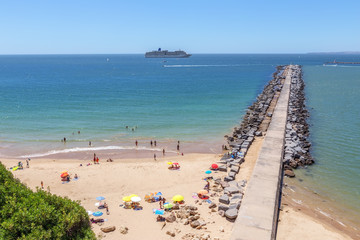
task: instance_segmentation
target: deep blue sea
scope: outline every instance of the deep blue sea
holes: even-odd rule
[[[0,56],[0,157],[26,157],[47,156],[52,157],[51,153],[72,152],[79,152],[87,150],[89,140],[98,150],[103,149],[118,151],[132,147],[135,139],[147,142],[151,139],[156,139],[160,142],[186,142],[198,147],[223,141],[223,136],[230,133],[233,127],[238,124],[246,110],[270,79],[278,64],[302,64],[306,85],[307,103],[311,116],[309,120],[313,146],[312,151],[316,164],[304,170],[300,170],[296,172],[308,186],[344,205],[345,211],[352,211],[360,217],[360,93],[360,66],[322,66],[325,61],[360,61],[360,55],[260,54],[232,54],[225,55],[195,54],[189,58],[180,59],[147,59],[142,55],[36,55]],[[59,140],[67,138],[66,146]]]

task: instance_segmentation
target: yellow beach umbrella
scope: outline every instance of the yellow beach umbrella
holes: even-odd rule
[[[121,199],[125,202],[130,202],[131,201],[131,197],[130,196],[126,196]]]
[[[69,172],[67,171],[62,171],[61,174]]]
[[[138,197],[138,195],[134,194],[132,194],[129,196],[130,198],[134,197]]]
[[[168,165],[172,165],[174,163],[170,162],[167,162]]]
[[[180,202],[184,200],[184,197],[181,195],[176,195],[171,199],[175,202]]]

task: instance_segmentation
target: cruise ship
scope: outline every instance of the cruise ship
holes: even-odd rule
[[[184,51],[180,50],[171,52],[172,51],[165,50],[161,50],[161,48],[160,48],[156,51],[146,52],[145,57],[146,58],[184,58],[192,56],[190,55],[192,54],[188,54]]]

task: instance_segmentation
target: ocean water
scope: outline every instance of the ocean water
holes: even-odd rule
[[[308,107],[311,114],[309,121],[313,147],[311,151],[317,163],[309,168],[295,171],[298,177],[309,188],[331,199],[355,216],[359,216],[360,182],[360,114],[360,66],[322,66],[324,61],[360,61],[359,55],[257,54],[227,55],[195,54],[187,59],[147,59],[142,55],[54,55],[0,56],[0,120],[0,157],[33,157],[37,156],[54,157],[53,153],[82,152],[93,150],[119,151],[133,148],[135,139],[142,143],[155,139],[159,142],[170,143],[180,141],[194,146],[195,151],[205,146],[221,143],[225,134],[231,133],[232,128],[238,124],[246,110],[270,79],[278,64],[299,64],[303,65]],[[67,137],[67,143],[63,144],[60,140]],[[87,146],[90,140],[94,147]]]

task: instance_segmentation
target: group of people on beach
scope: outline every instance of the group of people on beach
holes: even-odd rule
[[[99,159],[94,152],[94,159],[93,157],[94,164],[99,164]]]
[[[154,140],[150,140],[150,146],[153,147],[153,146],[155,147],[157,146],[157,142],[156,140],[152,141]],[[180,152],[180,141],[177,141],[177,151]],[[139,143],[138,140],[135,140],[135,145],[137,148]],[[165,156],[165,148],[163,148],[162,151],[163,156]],[[157,160],[156,157],[157,157],[155,153],[154,155],[154,159],[155,161]],[[182,156],[185,154],[181,153]]]

